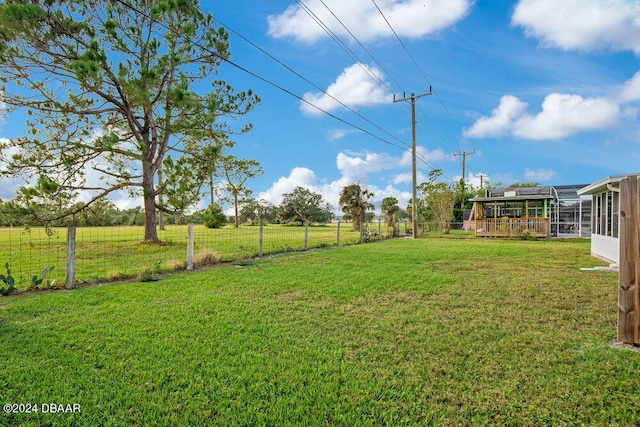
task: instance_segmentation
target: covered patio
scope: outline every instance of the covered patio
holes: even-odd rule
[[[578,194],[578,190],[585,185],[563,185],[557,186],[522,187],[499,189],[485,189],[485,196],[471,199],[474,203],[469,222],[469,229],[475,230],[476,236],[485,237],[504,237],[517,236],[528,230],[539,237],[588,237],[590,232],[591,204],[589,198]]]
[[[554,195],[548,194],[540,194],[518,195],[515,190],[507,190],[503,196],[479,197],[473,199],[474,203],[475,231],[476,236],[485,237],[503,237],[516,236],[522,234],[524,230],[529,230],[539,237],[546,237],[550,235],[549,205]]]

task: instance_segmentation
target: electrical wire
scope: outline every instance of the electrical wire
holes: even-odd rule
[[[364,62],[319,18],[302,0],[296,0],[300,6],[327,34],[331,38],[354,60],[360,65]],[[402,87],[369,51],[342,21],[326,4],[323,0],[319,0],[323,5],[334,17],[347,32],[363,49],[383,71],[400,89],[404,91]],[[367,73],[373,82],[383,87],[393,94],[393,90],[382,80],[372,74],[366,68]],[[421,154],[417,154],[417,157],[424,163],[434,169],[437,169],[436,165],[429,161],[426,157]],[[424,128],[432,132],[435,136],[443,141],[440,136],[427,127]],[[404,103],[406,109],[410,111],[410,108]],[[386,130],[385,133],[389,134]]]
[[[397,33],[381,9],[376,2],[376,0],[372,0],[372,1],[379,13],[393,33],[396,38],[402,47],[427,83],[432,87],[432,84],[416,60]],[[444,102],[437,92],[433,90],[434,94],[451,120],[461,133],[463,132],[461,128],[456,121],[444,103]]]
[[[409,153],[411,149],[400,146],[377,135],[336,115],[329,112],[314,104],[288,89],[250,70],[227,58],[222,57],[216,52],[212,51],[205,46],[195,44],[199,47],[213,56],[247,74],[303,102],[338,121],[344,124],[362,132],[384,143]],[[146,18],[172,32],[179,37],[186,37],[132,5],[127,3],[123,0],[115,0],[115,1]],[[433,168],[438,168],[425,157],[420,154],[419,160],[426,165]],[[310,83],[307,79],[295,72],[280,61],[269,55],[273,59],[306,81]],[[260,48],[261,53],[267,52]],[[249,40],[243,36],[242,38],[246,41]],[[380,128],[384,133],[389,133],[385,131]],[[407,143],[401,142],[408,147]],[[250,43],[256,47],[257,45]],[[235,34],[240,34],[238,33],[234,31]],[[364,119],[372,123],[365,118]]]

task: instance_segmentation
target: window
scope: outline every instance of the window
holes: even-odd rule
[[[612,231],[611,235],[616,238],[619,237],[619,210],[620,212],[619,205],[620,201],[619,200],[619,192],[613,192],[612,203],[612,218],[611,223]]]

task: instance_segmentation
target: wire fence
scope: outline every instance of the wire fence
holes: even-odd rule
[[[378,240],[394,235],[398,237],[412,236],[411,224],[401,223],[396,225],[394,234],[383,222],[367,223],[361,230],[354,230],[351,223],[336,223],[311,227],[269,224],[263,227],[246,225],[236,228],[229,226],[218,229],[209,229],[201,225],[194,225],[193,230],[192,260],[188,259],[188,225],[172,225],[158,231],[161,243],[144,243],[144,227],[136,226],[102,227],[79,227],[75,229],[74,274],[74,283],[87,283],[111,281],[136,277],[142,273],[150,270],[156,273],[187,269],[190,260],[194,267],[221,262],[234,262],[241,263],[255,257],[322,247],[348,245]],[[32,287],[35,280],[41,278],[43,270],[53,267],[39,287],[61,287],[67,282],[67,228],[0,228],[0,274],[5,274],[5,265],[8,264],[17,287],[22,289]],[[418,225],[418,236],[427,238],[440,237],[471,237],[474,233],[462,230],[462,223],[441,224],[427,223]]]

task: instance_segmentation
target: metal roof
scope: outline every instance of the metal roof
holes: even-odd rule
[[[577,191],[578,195],[588,195],[600,193],[607,190],[609,185],[616,187],[618,187],[620,181],[628,176],[637,175],[635,176],[640,176],[640,173],[632,173],[628,174],[609,176],[589,185],[585,186]]]

